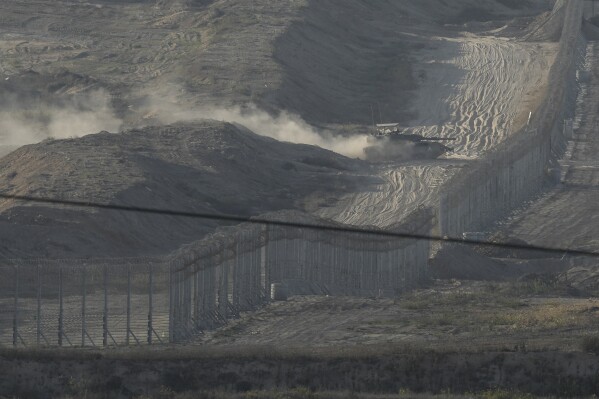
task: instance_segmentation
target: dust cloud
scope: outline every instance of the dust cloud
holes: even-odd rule
[[[202,119],[213,119],[242,125],[260,135],[270,137],[280,141],[301,144],[314,145],[353,158],[364,158],[364,149],[371,145],[368,135],[360,135],[344,136],[336,135],[329,131],[317,129],[313,127],[296,115],[282,111],[275,117],[253,105],[243,107],[210,107],[187,110],[182,109],[175,103],[162,100],[152,100],[147,114],[165,124]]]
[[[122,120],[116,116],[114,109],[112,108],[109,94],[103,90],[97,90],[89,92],[78,93],[50,104],[47,100],[15,98],[5,95],[0,98],[0,141],[3,145],[14,146],[36,143],[48,138],[58,139],[82,136],[103,131],[118,132],[122,125]]]
[[[4,96],[0,97],[0,145],[19,146],[38,142],[50,138],[59,139],[84,136],[102,131],[119,132],[123,125],[123,120],[118,117],[112,106],[110,94],[103,90],[96,90],[91,92],[77,93],[53,103],[43,100],[25,100]],[[143,115],[140,124],[171,124],[179,122],[189,122],[201,119],[213,119],[242,125],[258,134],[286,142],[313,145],[353,158],[365,158],[365,149],[374,146],[369,135],[340,136],[326,130],[318,129],[310,125],[299,116],[283,111],[274,116],[253,105],[241,107],[194,107],[186,108],[167,96],[162,98],[149,98],[144,105],[135,111]]]
[[[274,117],[254,107],[249,111],[242,112],[240,108],[211,110],[210,113],[214,119],[224,120],[241,124],[259,134],[273,138],[280,141],[313,145],[350,157],[364,157],[364,148],[368,145],[368,136],[364,135],[351,136],[347,137],[335,135],[327,131],[317,130],[309,125],[298,116],[283,112]]]

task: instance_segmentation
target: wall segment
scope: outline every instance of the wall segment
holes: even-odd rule
[[[459,237],[465,232],[483,229],[540,190],[551,173],[551,168],[556,165],[556,159],[565,149],[565,142],[563,133],[564,121],[570,116],[569,105],[575,103],[576,89],[576,72],[578,64],[584,60],[585,42],[581,35],[584,5],[582,1],[571,1],[564,4],[558,2],[557,7],[561,6],[566,7],[564,26],[557,57],[549,76],[550,85],[545,99],[539,108],[533,115],[530,125],[499,146],[485,159],[474,163],[469,170],[449,182],[450,189],[441,196],[437,213],[439,233],[445,236]]]

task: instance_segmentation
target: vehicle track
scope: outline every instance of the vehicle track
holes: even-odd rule
[[[368,187],[364,187],[362,191],[346,195],[333,208],[321,208],[316,215],[343,223],[354,225],[370,225],[380,227],[387,227],[397,223],[421,206],[432,206],[437,200],[442,183],[459,172],[465,163],[461,161],[435,160],[437,161],[425,161],[401,165],[393,164],[378,166],[379,170],[377,174],[381,180]]]
[[[526,119],[523,115],[533,110],[535,99],[541,95],[546,83],[548,71],[556,53],[556,44],[534,44],[501,38],[472,36],[464,38],[443,39],[443,49],[453,49],[453,53],[436,50],[423,52],[419,66],[422,75],[427,77],[423,82],[415,108],[420,112],[419,118],[408,131],[430,137],[438,136],[455,138],[451,145],[457,157],[479,158],[520,128]]]
[[[354,225],[368,225],[387,227],[399,222],[421,206],[435,206],[444,183],[457,174],[470,159],[482,157],[520,127],[523,103],[534,107],[547,81],[549,66],[554,60],[556,49],[554,44],[535,44],[490,37],[469,37],[449,40],[440,50],[425,52],[422,60],[426,65],[426,80],[419,92],[419,97],[416,102],[418,109],[424,110],[418,125],[410,128],[406,132],[427,136],[453,137],[458,140],[449,144],[453,149],[449,159],[380,166],[376,174],[382,180],[358,192],[346,195],[333,208],[324,208],[317,212],[319,216]]]

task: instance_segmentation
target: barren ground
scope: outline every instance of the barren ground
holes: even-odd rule
[[[413,52],[413,72],[417,79],[416,97],[411,106],[414,111],[408,127],[403,131],[430,137],[440,137],[456,139],[447,143],[452,149],[444,161],[431,161],[423,163],[410,162],[400,165],[386,165],[378,168],[378,173],[384,182],[369,189],[344,196],[336,207],[321,210],[317,214],[345,223],[386,227],[397,222],[419,206],[434,205],[444,184],[472,159],[480,158],[526,124],[529,112],[534,112],[546,90],[548,70],[553,62],[556,48],[555,43],[523,41],[521,35],[508,37],[498,32],[509,31],[509,24],[497,30],[457,35],[437,31],[434,35],[420,31],[413,34],[421,48]],[[384,118],[388,104],[377,104],[381,111],[380,118]]]
[[[178,209],[184,211],[235,213],[248,216],[279,209],[302,209],[343,223],[389,227],[420,206],[433,204],[446,181],[475,159],[482,157],[524,125],[548,87],[547,72],[555,59],[555,32],[559,32],[560,13],[537,15],[551,8],[551,1],[413,0],[381,3],[380,8],[365,0],[331,1],[310,0],[269,2],[265,0],[167,1],[5,1],[0,4],[0,172],[1,192]],[[596,357],[578,352],[584,339],[597,333],[599,273],[594,264],[538,259],[534,267],[555,266],[555,276],[535,276],[519,281],[443,281],[396,299],[321,297],[293,297],[247,314],[219,330],[204,333],[190,350],[239,351],[243,348],[349,349],[350,358],[366,347],[380,350],[358,360],[363,367],[389,348],[423,348],[441,351],[502,351],[501,355],[481,355],[474,367],[462,356],[443,365],[449,375],[413,365],[438,364],[439,356],[391,359],[383,371],[394,375],[384,382],[356,370],[348,383],[346,359],[307,367],[303,355],[291,354],[296,364],[272,374],[272,359],[230,365],[229,359],[214,369],[190,368],[179,360],[149,366],[104,363],[100,374],[65,360],[58,372],[46,363],[11,365],[0,355],[2,370],[16,373],[1,384],[3,392],[19,395],[31,380],[81,396],[98,375],[109,378],[123,398],[186,383],[193,389],[217,380],[230,394],[249,379],[271,381],[271,386],[291,398],[304,383],[339,372],[316,388],[358,391],[388,383],[397,393],[397,363],[405,372],[405,386],[417,388],[433,380],[440,388],[453,386],[440,380],[458,381],[462,393],[470,387],[459,378],[484,370],[488,373],[475,386],[492,387],[510,380],[516,388],[529,387],[541,395],[549,377],[569,375],[560,389],[596,385]],[[216,225],[200,226],[167,218],[148,218],[0,202],[0,255],[11,257],[135,256],[166,253],[211,231]],[[579,101],[577,127],[562,165],[562,184],[504,222],[502,231],[532,243],[597,249],[595,224],[598,140],[594,139],[599,82],[594,66],[598,61],[599,47],[591,43]],[[221,122],[196,120],[208,116],[206,109],[253,105],[273,116],[286,110],[321,128],[340,133],[367,130],[372,121],[401,122],[410,133],[455,138],[453,153],[439,160],[369,164],[311,146],[281,143]],[[66,138],[46,141],[5,154],[21,145],[50,137]],[[102,130],[125,131],[72,138]],[[465,374],[452,375],[454,364],[460,364]],[[542,376],[533,382],[527,366]],[[491,269],[510,260],[492,260]],[[529,350],[546,351],[527,359]],[[564,390],[571,395],[592,390]],[[180,119],[185,123],[162,126]]]
[[[330,297],[292,297],[288,302],[276,302],[263,309],[245,315],[216,332],[208,332],[198,341],[203,344],[238,347],[257,345],[291,348],[312,347],[343,347],[347,349],[376,345],[402,345],[444,350],[461,350],[468,349],[485,350],[522,348],[572,351],[578,350],[584,337],[594,333],[599,322],[597,311],[599,303],[590,292],[569,289],[567,285],[547,284],[538,281],[526,282],[440,282],[436,286],[408,294],[397,300]]]
[[[341,9],[335,2],[308,1],[280,2],[225,0],[196,2],[164,1],[152,5],[143,1],[53,2],[38,0],[34,3],[11,0],[3,2],[0,23],[0,102],[4,105],[0,128],[5,144],[16,145],[52,137],[71,137],[103,130],[111,131],[210,117],[211,109],[252,104],[274,114],[283,109],[336,133],[347,133],[346,124],[370,125],[372,108],[382,121],[402,121],[420,134],[456,137],[454,158],[475,158],[492,148],[523,122],[521,109],[531,107],[543,91],[544,80],[553,55],[554,44],[522,40],[536,16],[552,7],[549,1],[536,0],[517,6],[508,2],[463,0],[451,6],[440,0],[398,2],[376,7],[362,0],[345,1]],[[346,223],[387,227],[399,221],[417,207],[434,203],[444,182],[459,171],[468,160],[457,159],[426,162],[386,163],[332,174],[315,168],[280,190],[259,168],[249,167],[258,174],[247,179],[265,188],[241,207],[212,206],[213,210],[255,214],[288,206]],[[46,142],[28,150],[26,167],[11,159],[20,177],[13,176],[5,190],[14,193],[55,195],[87,199],[125,198],[131,202],[128,180],[116,181],[113,176],[136,176],[130,183],[150,187],[154,193],[172,190],[166,179],[152,179],[149,169],[142,173],[136,165],[113,164],[114,155],[101,149],[94,154],[78,153],[87,143],[70,140],[63,142]],[[52,234],[58,242],[21,246],[11,238],[11,256],[28,253],[47,256],[106,255],[107,246],[97,245],[96,239],[82,240],[76,245],[65,244],[74,230],[58,222],[53,210],[40,206],[19,220],[20,210],[9,210],[14,204],[3,203],[4,219],[10,217],[12,237],[21,237],[20,231],[44,231],[43,235],[23,233],[38,240]],[[221,174],[220,184],[209,174],[215,198],[228,197],[235,165],[222,163],[216,172]],[[129,227],[136,224],[145,232],[156,230],[145,221],[116,221],[111,226],[115,237],[139,237]],[[176,199],[174,194],[154,199],[153,205],[188,207]],[[289,125],[269,126],[269,119],[253,128],[258,132],[288,129]],[[280,170],[279,161],[265,158],[260,161],[268,171]],[[158,158],[171,159],[169,145],[154,148]],[[139,256],[140,251],[122,248],[110,254]],[[108,147],[120,146],[116,137],[102,136]],[[53,165],[57,146],[68,156]],[[161,173],[181,175],[180,167],[170,170],[162,164]],[[305,148],[307,158],[320,156],[319,150]],[[84,213],[81,226],[95,226]],[[272,196],[293,199],[276,204]],[[221,154],[223,160],[244,149],[232,149],[231,155]],[[186,226],[180,235],[192,239]],[[144,183],[148,175],[156,188]],[[139,242],[129,248],[145,247]]]
[[[556,46],[551,43],[534,43],[521,41],[510,38],[469,34],[464,37],[452,38],[435,38],[428,48],[418,52],[418,62],[415,67],[422,78],[422,85],[414,105],[414,109],[419,118],[411,123],[410,132],[431,137],[446,137],[457,138],[449,144],[454,150],[452,156],[459,158],[478,158],[525,125],[530,112],[535,110],[547,84],[547,74],[554,57]]]
[[[239,214],[248,216],[284,209],[334,205],[334,195],[355,190],[356,183],[367,176],[368,165],[315,147],[278,142],[226,123],[214,120],[154,128],[150,127],[117,134],[103,133],[78,139],[50,141],[23,147],[0,160],[0,181],[5,182],[2,192],[11,194],[140,206],[205,213]],[[0,254],[9,258],[30,257],[34,254],[48,258],[79,257],[144,257],[169,253],[200,238],[214,229],[217,224],[177,218],[31,204],[4,200],[0,206],[0,234],[3,243]]]

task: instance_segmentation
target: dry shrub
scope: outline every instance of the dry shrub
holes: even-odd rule
[[[562,304],[558,302],[523,308],[505,313],[501,315],[493,315],[491,323],[497,325],[509,325],[516,329],[522,330],[535,329],[545,329],[571,327],[588,325],[589,321],[589,316],[586,311],[587,307],[585,304]]]

